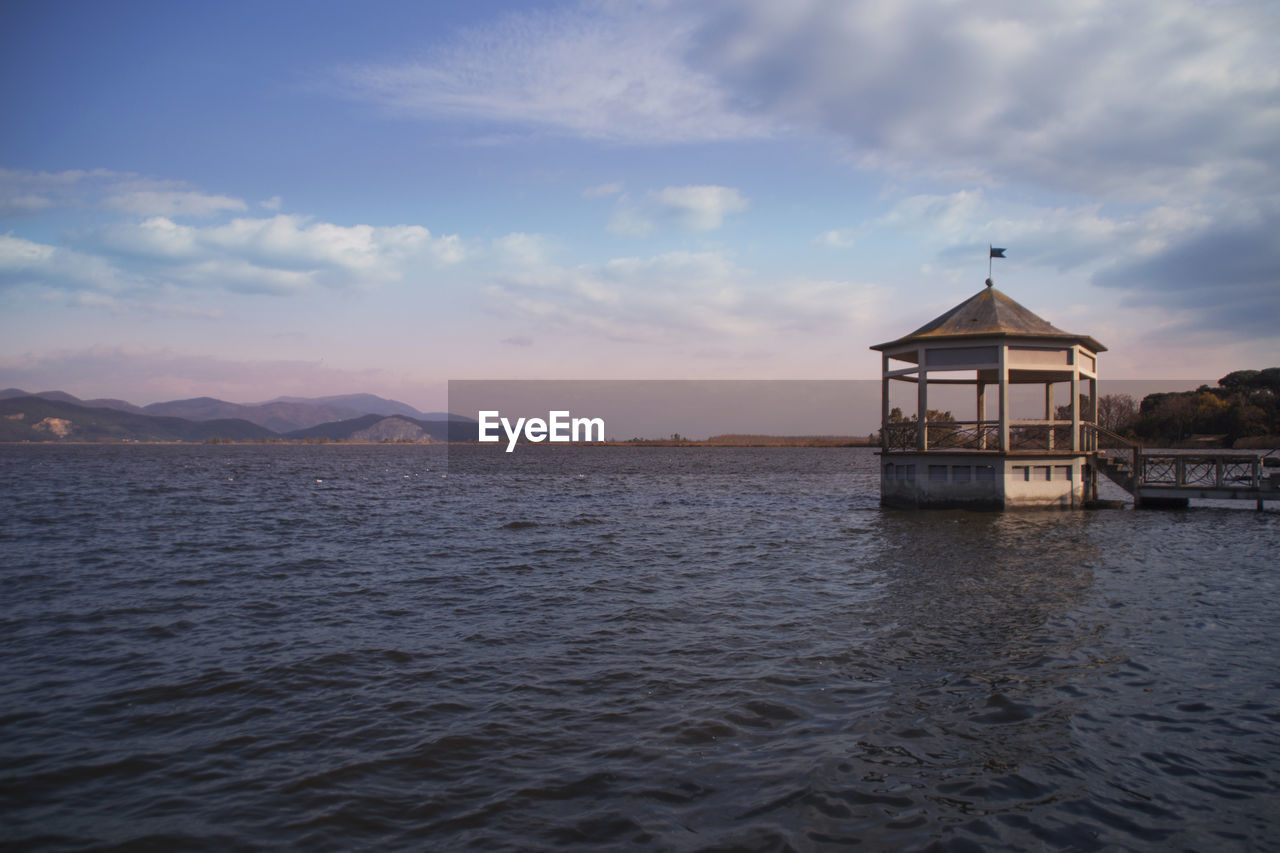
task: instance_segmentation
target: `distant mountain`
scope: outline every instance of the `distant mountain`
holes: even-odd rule
[[[149,419],[142,421],[112,421],[104,415],[71,419],[79,432],[65,436],[49,433],[49,425],[37,428],[27,419],[10,417],[0,430],[0,441],[45,440],[64,438],[71,440],[202,440],[213,437],[249,440],[286,435],[291,438],[325,438],[356,441],[449,440],[451,427],[457,440],[472,440],[475,420],[441,412],[425,414],[407,404],[365,393],[317,398],[283,397],[260,404],[236,404],[208,396],[156,403],[141,408],[121,400],[81,400],[62,391],[46,391],[35,395],[13,387],[0,392],[0,402],[24,399],[134,415]],[[5,409],[6,416],[44,412],[40,419],[69,420],[64,413],[48,412],[30,403],[21,411]],[[375,426],[388,417],[398,419],[382,427]],[[258,427],[247,433],[237,424]]]
[[[309,427],[328,422],[349,419],[365,414],[361,410],[342,406],[283,401],[260,404],[236,404],[208,397],[188,399],[151,404],[142,409],[148,414],[173,416],[199,421],[221,418],[240,418],[281,433]]]
[[[319,425],[286,433],[285,438],[301,440],[312,439],[326,439],[336,441],[466,441],[475,439],[475,423],[472,419],[456,418],[448,420],[423,420],[399,415],[387,416],[370,414],[352,419]]]
[[[258,425],[239,419],[220,419],[195,422],[175,417],[154,416],[101,407],[88,407],[42,396],[0,398],[0,441],[205,441],[213,439],[260,440],[275,437],[275,433]]]
[[[259,405],[263,406],[279,403],[292,403],[341,408],[354,411],[360,414],[401,415],[420,420],[444,420],[448,416],[444,413],[424,413],[405,403],[380,397],[375,395],[362,393],[311,398],[283,396]]]
[[[31,393],[19,389],[11,388],[0,391],[0,399],[31,396],[94,408],[107,408],[139,414],[144,413],[141,408],[122,400],[105,398],[101,399],[82,400],[62,391],[50,391]]]

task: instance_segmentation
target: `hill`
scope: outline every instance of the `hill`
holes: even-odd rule
[[[232,418],[242,419],[279,433],[283,433],[324,423],[360,417],[366,412],[353,408],[304,402],[279,401],[261,404],[237,404],[209,397],[187,399],[155,403],[142,408],[147,414],[179,417],[195,421]]]
[[[386,417],[376,414],[369,414],[356,418],[323,424],[286,433],[282,437],[297,440],[363,441],[458,441],[475,440],[475,421],[455,417],[448,420],[426,420],[396,415]]]
[[[444,413],[424,413],[405,403],[365,393],[310,398],[282,396],[267,402],[253,405],[265,406],[281,403],[300,404],[349,410],[359,414],[401,415],[418,420],[445,420],[448,416]]]
[[[276,437],[272,431],[241,419],[217,419],[197,422],[175,417],[154,416],[101,407],[91,407],[38,396],[0,398],[0,441],[207,441],[212,439],[261,440]]]
[[[10,388],[0,391],[0,400],[21,397],[31,396],[93,408],[107,408],[139,414],[144,413],[141,408],[123,400],[106,398],[87,400],[82,400],[62,391],[46,391],[33,394],[20,389]]]
[[[269,440],[284,437],[295,440],[370,441],[465,441],[474,439],[474,419],[443,413],[423,413],[407,404],[369,394],[353,394],[318,398],[282,397],[260,404],[238,404],[210,397],[167,401],[138,407],[122,400],[105,399],[85,401],[63,391],[46,391],[34,394],[15,388],[0,390],[0,441],[205,441],[216,438],[243,441]]]
[[[354,419],[366,414],[399,415],[426,421],[447,420],[446,413],[424,413],[407,404],[369,394],[351,394],[317,398],[281,397],[262,403],[239,404],[207,396],[153,403],[142,407],[117,399],[82,400],[63,391],[45,391],[34,393],[15,388],[0,390],[0,399],[35,397],[93,408],[108,408],[138,414],[181,418],[193,421],[241,419],[279,433],[283,433],[331,422]]]

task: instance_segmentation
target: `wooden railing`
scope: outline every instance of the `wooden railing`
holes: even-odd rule
[[[976,451],[1000,451],[1000,426],[998,421],[930,421],[925,424],[927,450],[958,449]],[[1009,450],[1071,450],[1072,421],[1053,420],[1015,421],[1009,425]],[[918,424],[914,422],[900,422],[886,425],[882,431],[882,449],[886,451],[910,451],[918,449]]]
[[[1123,450],[1129,450],[1142,447],[1139,443],[1090,422],[1081,422],[1081,430],[1080,447],[1082,451],[1091,452],[1110,449]]]
[[[1260,459],[1257,455],[1242,456],[1222,453],[1216,454],[1160,454],[1150,453],[1143,456],[1140,481],[1142,485],[1167,486],[1182,488],[1261,488],[1263,472]]]
[[[1072,421],[1053,421],[1017,422],[1010,425],[1010,444],[1012,450],[1054,450],[1071,451]]]

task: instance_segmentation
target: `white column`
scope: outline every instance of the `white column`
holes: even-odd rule
[[[985,421],[986,399],[986,384],[979,378],[977,381],[977,413],[979,444],[979,449],[983,450],[987,449],[987,441],[985,428],[982,423]]]
[[[926,350],[921,346],[917,351],[918,356],[917,415],[917,450],[922,451],[927,450],[927,427],[926,423],[927,409],[927,371],[925,362],[926,356]]]
[[[998,368],[999,378],[999,449],[1003,452],[1009,452],[1010,446],[1009,415],[1010,411],[1009,392],[1009,373],[1007,353],[1007,345],[1002,343],[998,346],[999,360]]]
[[[1045,420],[1054,420],[1053,393],[1053,387],[1052,382],[1046,382],[1045,387]],[[1049,425],[1047,433],[1047,447],[1050,451],[1054,449],[1054,427]]]
[[[1079,352],[1078,348],[1073,359],[1071,392],[1072,396],[1071,410],[1072,414],[1072,433],[1071,448],[1073,452],[1080,452],[1081,415],[1079,402],[1080,390]]]
[[[882,355],[882,379],[881,400],[882,404],[881,433],[881,441],[882,451],[889,448],[889,424],[890,400],[889,387],[890,379],[888,375],[890,370],[889,365],[890,359],[886,350]]]

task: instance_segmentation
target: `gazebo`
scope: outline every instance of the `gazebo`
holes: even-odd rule
[[[1097,423],[1097,354],[1107,349],[1091,337],[1062,331],[993,287],[989,278],[983,290],[906,336],[870,348],[882,353],[881,486],[882,504],[903,507],[1076,507],[1095,492],[1096,474],[1090,465],[1085,425]],[[976,413],[972,420],[945,419],[932,409],[930,395],[955,400],[956,386],[972,387]],[[891,383],[915,384],[915,415],[907,417],[891,405]],[[1038,411],[1040,398],[1035,386],[1043,387],[1042,417],[1014,418],[1014,392],[1024,406],[1030,389]],[[1055,385],[1064,398],[1055,409]],[[988,413],[994,398],[995,418]]]

